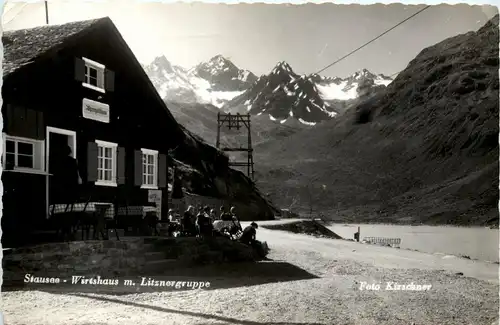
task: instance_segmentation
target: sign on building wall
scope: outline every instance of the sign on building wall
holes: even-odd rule
[[[162,190],[148,190],[148,202],[155,203],[156,203],[157,216],[161,219],[161,215],[162,197]]]
[[[82,103],[83,115],[84,118],[90,119],[98,121],[105,123],[110,123],[110,110],[109,105],[88,99],[84,98]]]

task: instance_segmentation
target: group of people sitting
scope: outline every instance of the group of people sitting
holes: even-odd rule
[[[253,245],[256,240],[256,230],[259,226],[254,222],[243,230],[236,213],[236,209],[233,205],[227,213],[224,206],[220,206],[220,214],[217,215],[216,210],[207,206],[203,207],[199,206],[196,212],[194,206],[189,206],[182,216],[174,209],[170,209],[168,214],[169,226],[169,234],[171,237],[175,231],[183,236],[201,237],[226,236],[232,239],[237,239],[243,243]]]

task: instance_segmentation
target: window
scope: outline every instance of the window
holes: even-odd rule
[[[104,82],[105,74],[105,66],[99,63],[83,57],[85,64],[85,76],[84,80],[83,85],[87,87],[101,92],[105,92],[105,86]]]
[[[4,168],[8,170],[27,170],[25,171],[34,170],[43,171],[44,168],[43,163],[43,141],[36,140],[27,138],[13,137],[4,134],[4,151],[3,158]]]
[[[142,188],[148,188],[157,189],[158,185],[157,179],[158,179],[157,175],[158,171],[158,151],[146,149],[141,149],[142,153]]]
[[[113,143],[96,140],[97,146],[98,174],[96,184],[97,185],[117,186],[117,144]]]

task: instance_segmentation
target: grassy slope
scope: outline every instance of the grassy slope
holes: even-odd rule
[[[448,39],[422,51],[385,91],[359,105],[334,121],[325,122],[313,129],[300,132],[280,141],[256,148],[258,169],[257,183],[278,205],[287,206],[295,202],[295,207],[308,212],[312,201],[313,210],[325,211],[330,218],[348,221],[439,223],[470,225],[475,224],[498,223],[498,61],[498,26],[488,24],[477,32],[472,32]],[[370,123],[354,124],[358,117],[363,114],[371,119]]]

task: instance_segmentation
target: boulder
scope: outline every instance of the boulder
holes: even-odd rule
[[[323,237],[337,239],[342,239],[342,237],[338,235],[323,225],[313,220],[302,220],[288,223],[272,225],[264,225],[261,227],[274,230],[282,230],[297,233],[310,235],[318,237]]]

